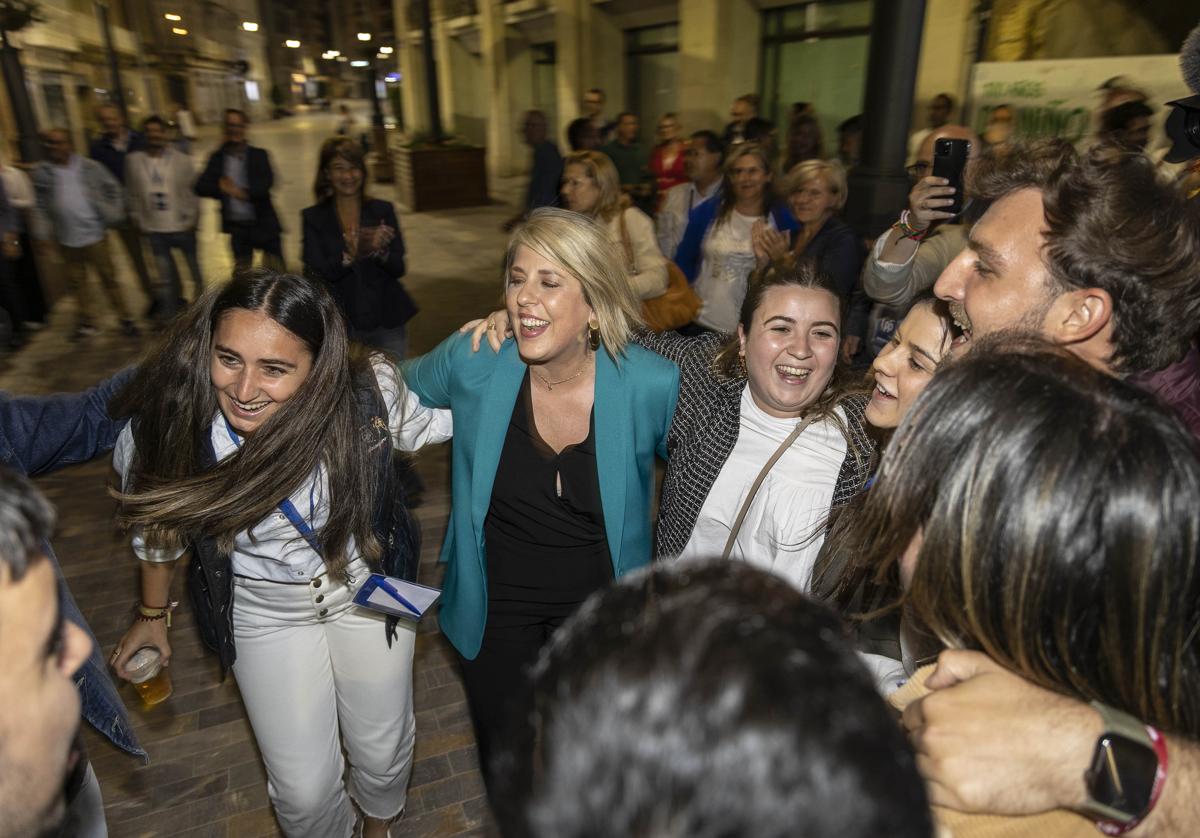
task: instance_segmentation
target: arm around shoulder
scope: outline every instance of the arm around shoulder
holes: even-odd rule
[[[424,406],[436,408],[452,408],[452,393],[457,365],[469,362],[474,355],[471,348],[471,335],[455,332],[445,339],[434,349],[424,355],[404,361],[398,367],[404,383],[420,400]],[[478,353],[478,358],[488,358],[490,353]]]

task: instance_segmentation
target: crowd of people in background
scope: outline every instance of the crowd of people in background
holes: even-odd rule
[[[355,590],[371,572],[415,582],[418,554],[403,452],[454,439],[439,624],[459,665],[491,806],[504,836],[670,835],[957,836],[1194,835],[1200,816],[1200,356],[1200,209],[1186,172],[1172,177],[1147,155],[1153,106],[1126,81],[1106,85],[1093,145],[1016,137],[1012,107],[992,107],[981,135],[957,122],[954,97],[937,95],[907,149],[911,189],[894,225],[865,234],[844,219],[864,141],[861,116],[840,123],[834,149],[809,102],[792,104],[782,127],[763,117],[756,95],[734,99],[726,126],[685,126],[674,112],[658,116],[651,146],[635,112],[606,117],[604,91],[588,89],[562,155],[544,113],[528,111],[521,126],[532,160],[522,207],[507,221],[501,308],[470,320],[425,355],[409,357],[405,246],[396,207],[365,192],[367,160],[347,116],[321,149],[310,206],[302,211],[302,271],[285,272],[269,155],[249,142],[246,114],[227,110],[222,145],[197,169],[182,122],[174,141],[158,116],[130,131],[115,107],[100,110],[104,130],[85,159],[56,128],[31,181],[0,171],[4,306],[19,328],[45,317],[27,236],[56,240],[77,301],[76,341],[96,333],[95,271],[125,335],[140,333],[114,279],[108,232],[128,251],[162,337],[135,368],[77,397],[0,400],[6,470],[0,469],[0,651],[39,670],[47,771],[73,777],[67,797],[0,779],[0,813],[26,799],[18,829],[97,806],[96,777],[71,757],[69,677],[86,668],[84,714],[123,749],[140,752],[110,682],[79,633],[50,625],[52,511],[22,476],[114,450],[118,515],[140,567],[139,613],[108,659],[119,678],[147,646],[169,661],[173,568],[189,552],[188,589],[202,638],[237,680],[280,826],[288,836],[383,836],[404,810],[414,756],[413,672],[415,625],[355,605]],[[236,271],[229,282],[206,282],[196,253],[200,197],[218,200]],[[962,185],[934,173],[935,147],[945,139],[969,144]],[[0,766],[13,735],[0,712]],[[174,259],[178,250],[190,270],[191,302]],[[14,635],[11,608],[37,642]]]

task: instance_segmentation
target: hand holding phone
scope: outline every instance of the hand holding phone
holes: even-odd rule
[[[932,174],[934,178],[941,178],[947,181],[946,185],[954,188],[953,199],[950,204],[942,206],[941,211],[953,216],[961,214],[963,207],[964,172],[970,155],[971,145],[970,140],[962,139],[941,138],[935,141]]]

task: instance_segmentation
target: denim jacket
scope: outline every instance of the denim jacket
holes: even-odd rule
[[[106,410],[108,401],[133,376],[131,368],[82,393],[32,397],[14,396],[0,391],[0,462],[25,474],[39,475],[61,467],[88,461],[113,448],[125,421],[111,419]],[[92,653],[74,677],[82,698],[82,713],[85,719],[119,748],[145,759],[146,753],[137,742],[127,712],[107,671],[98,644],[66,585],[51,546],[46,543],[44,551],[56,570],[63,616],[84,629],[92,640]]]

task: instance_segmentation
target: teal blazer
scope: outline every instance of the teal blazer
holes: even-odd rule
[[[519,357],[515,341],[506,342],[497,355],[485,346],[477,353],[471,351],[470,335],[453,334],[428,354],[401,364],[406,384],[426,406],[452,409],[454,424],[451,515],[440,559],[446,566],[439,618],[441,629],[460,654],[469,660],[477,657],[482,641],[488,608],[484,530],[495,477],[512,414],[527,367]],[[597,352],[594,401],[596,458],[606,533],[615,577],[649,564],[652,552],[652,508],[656,454],[666,458],[666,440],[678,395],[679,367],[660,356],[631,344],[617,364],[605,351]]]

